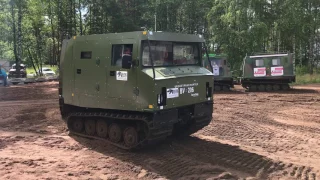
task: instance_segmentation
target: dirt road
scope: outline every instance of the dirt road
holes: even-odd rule
[[[100,141],[70,136],[59,114],[57,95],[57,83],[40,83],[6,88],[0,87],[0,179],[160,179],[271,179],[320,179],[320,85],[300,86],[287,93],[249,93],[237,87],[235,91],[228,93],[215,93],[214,98],[214,120],[209,126],[188,138],[182,139],[169,139],[163,143],[137,152],[128,152],[117,148]]]

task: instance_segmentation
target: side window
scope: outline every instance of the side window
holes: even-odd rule
[[[256,60],[256,65],[257,67],[262,66],[264,66],[264,60]]]
[[[132,54],[133,44],[115,44],[117,45],[112,45],[112,54],[111,65],[113,66],[122,67],[122,60],[123,56],[132,56]]]
[[[275,66],[280,65],[280,59],[272,59],[272,65]]]
[[[92,55],[92,52],[90,51],[83,52],[82,50],[81,55],[81,59],[91,59]]]

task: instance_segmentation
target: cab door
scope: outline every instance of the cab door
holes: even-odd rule
[[[121,59],[126,49],[129,48],[131,53],[131,61],[138,58],[138,42],[134,39],[123,39],[121,40],[112,40],[110,44],[111,48],[111,60],[109,66],[107,70],[107,85],[106,90],[108,98],[114,98],[119,99],[124,101],[121,102],[135,101],[137,97],[136,89],[137,83],[137,77],[138,69],[132,66],[128,69],[122,67]]]

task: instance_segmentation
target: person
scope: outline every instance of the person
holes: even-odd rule
[[[7,76],[6,72],[1,66],[0,64],[0,77],[3,77],[3,82],[4,86],[7,86]]]
[[[121,67],[122,67],[124,57],[128,57],[127,56],[131,57],[131,52],[130,48],[125,48],[125,50],[123,54],[120,53],[120,57],[122,58],[119,58],[116,62],[116,66]]]
[[[173,57],[172,51],[170,52],[168,51],[169,47],[166,46],[163,56],[163,64],[164,66],[168,65],[172,65],[173,61],[172,60],[172,55]]]

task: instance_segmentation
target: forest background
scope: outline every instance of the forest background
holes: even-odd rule
[[[45,65],[59,65],[61,46],[63,39],[73,36],[95,34],[132,31],[151,30],[186,33],[204,35],[211,53],[222,53],[227,55],[235,76],[239,76],[240,65],[246,54],[266,52],[289,52],[294,53],[297,73],[305,81],[320,82],[319,72],[320,66],[320,0],[314,0],[0,0],[0,60],[6,60],[24,63],[36,71]]]

